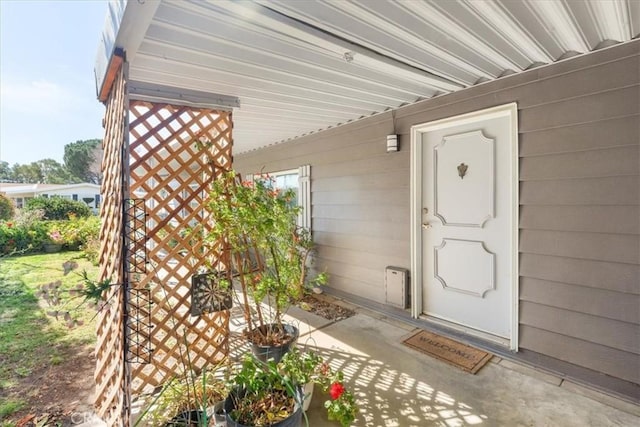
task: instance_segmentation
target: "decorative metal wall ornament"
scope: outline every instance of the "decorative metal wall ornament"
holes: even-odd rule
[[[192,276],[191,297],[191,301],[190,312],[191,316],[198,316],[204,313],[212,313],[231,309],[233,305],[231,283],[225,272],[210,272]]]
[[[151,363],[152,354],[151,333],[153,326],[151,320],[151,310],[152,302],[150,288],[138,288],[141,275],[145,274],[148,261],[146,243],[147,238],[146,225],[147,217],[145,199],[123,199],[125,210],[124,214],[125,252],[126,277],[125,281],[126,299],[125,303],[126,309],[126,362],[145,364]]]
[[[126,358],[127,362],[146,364],[151,363],[153,349],[151,345],[151,333],[153,326],[151,323],[151,314],[152,302],[150,289],[128,289],[127,308],[127,349]]]
[[[458,174],[459,175],[462,180],[466,174],[468,167],[469,166],[461,162],[461,164],[457,166]]]
[[[146,223],[147,216],[145,203],[145,199],[124,199],[125,211],[125,218],[124,224],[127,243],[126,251],[127,273],[146,273],[147,256],[146,243],[147,238]]]

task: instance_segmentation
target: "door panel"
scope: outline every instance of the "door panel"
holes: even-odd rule
[[[440,245],[434,248],[434,277],[441,283],[444,292],[461,292],[474,297],[484,298],[487,292],[495,290],[495,254],[488,251],[481,241],[450,239],[445,238]],[[460,260],[467,260],[464,268],[460,268]]]
[[[482,227],[485,222],[494,216],[494,139],[485,137],[480,130],[445,136],[434,148],[434,204],[435,214],[445,226],[459,226]]]
[[[428,316],[505,339],[510,339],[514,313],[512,305],[515,281],[513,240],[514,226],[514,187],[517,183],[512,162],[516,149],[513,133],[514,120],[509,110],[502,114],[479,114],[459,120],[452,118],[443,124],[421,133],[422,154],[421,193],[421,211],[418,215],[422,218],[421,242],[422,270],[422,312]]]

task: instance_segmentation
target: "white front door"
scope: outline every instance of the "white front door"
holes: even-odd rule
[[[417,314],[459,329],[491,339],[516,348],[517,319],[516,315],[517,289],[517,108],[515,104],[506,105],[413,127],[414,207],[413,217],[415,222],[413,255],[416,267],[420,269],[421,283],[415,284],[419,310]]]

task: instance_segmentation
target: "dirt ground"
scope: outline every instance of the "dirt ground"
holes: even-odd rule
[[[51,365],[20,380],[19,384],[12,388],[11,394],[15,397],[25,400],[27,404],[24,409],[12,415],[9,420],[15,422],[16,427],[36,427],[53,426],[67,427],[76,425],[88,420],[93,412],[93,403],[94,383],[93,377],[95,366],[94,347],[88,346],[83,348],[76,347],[68,350],[64,355],[62,364]],[[306,296],[299,305],[304,309],[327,319],[336,321],[344,319],[353,315],[353,311],[313,296]]]
[[[336,321],[345,319],[354,315],[354,311],[343,307],[325,300],[323,297],[316,297],[312,295],[308,295],[302,299],[302,300],[298,305],[304,310],[308,311],[332,321]]]
[[[11,395],[24,399],[27,403],[24,409],[12,415],[10,420],[16,423],[16,427],[47,426],[65,427],[79,424],[89,419],[93,410],[92,406],[94,389],[93,377],[95,366],[94,350],[92,346],[81,348],[76,347],[70,349],[64,354],[62,363],[55,365],[51,365],[24,378],[11,391]]]

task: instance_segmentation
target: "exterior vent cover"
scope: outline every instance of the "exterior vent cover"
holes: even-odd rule
[[[409,272],[407,269],[399,267],[388,266],[385,270],[385,280],[386,302],[388,304],[400,308],[405,309],[409,307]]]

